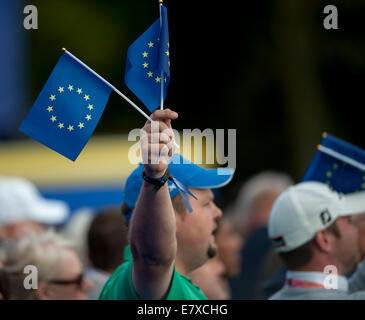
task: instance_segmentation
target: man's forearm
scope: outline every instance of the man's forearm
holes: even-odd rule
[[[177,250],[175,214],[172,205],[167,182],[156,192],[152,192],[155,185],[148,182],[143,182],[131,221],[131,239],[130,243],[133,259],[132,280],[136,291],[140,297],[151,299],[160,299],[166,296],[173,274],[173,265]],[[173,141],[174,137],[170,122],[178,117],[177,113],[165,108],[165,110],[156,110],[151,116],[153,122],[147,121],[141,131],[141,150],[144,166],[143,170],[147,176],[153,179],[161,178],[168,168],[168,164],[174,152]]]
[[[177,247],[176,240],[176,225],[175,216],[169,192],[167,183],[156,193],[152,193],[153,185],[144,181],[141,189],[140,194],[131,223],[131,248],[134,260],[141,262],[147,266],[162,265],[171,265],[175,259]]]

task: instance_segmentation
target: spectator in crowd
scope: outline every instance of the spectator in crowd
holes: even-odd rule
[[[218,254],[220,259],[224,265],[225,272],[224,273],[227,279],[236,278],[240,274],[241,270],[242,262],[241,251],[243,247],[244,243],[244,239],[234,226],[230,218],[226,216],[223,216],[219,223],[218,232],[217,230],[216,238],[218,250]]]
[[[122,208],[126,213],[127,219],[131,217],[130,226],[130,248],[126,248],[125,261],[113,274],[107,282],[101,294],[101,299],[206,299],[205,295],[197,286],[193,285],[187,275],[202,265],[216,254],[217,248],[214,235],[222,212],[214,203],[214,193],[208,188],[216,188],[221,187],[230,181],[233,175],[233,170],[226,169],[226,175],[218,174],[218,169],[204,169],[174,153],[173,140],[173,132],[171,128],[171,120],[177,119],[177,114],[168,109],[155,111],[151,116],[157,126],[157,131],[153,131],[151,122],[147,121],[142,131],[141,148],[144,164],[139,166],[128,178],[125,188],[125,202]],[[179,193],[180,187],[171,180],[170,174],[187,187],[194,194],[195,198],[190,195]],[[188,208],[185,201],[188,197],[193,213],[188,213]]]
[[[197,285],[204,293],[206,297],[210,300],[228,300],[230,297],[230,290],[227,278],[225,277],[226,269],[224,264],[219,257],[220,256],[216,256],[209,260],[200,267],[189,273],[189,277],[193,283]]]
[[[51,230],[39,233],[29,234],[25,237],[19,239],[13,243],[9,244],[7,253],[1,273],[0,279],[3,289],[4,298],[12,300],[78,300],[87,299],[87,292],[91,289],[92,285],[91,281],[87,278],[83,276],[83,270],[82,265],[71,244],[68,240],[62,238]],[[30,266],[30,270],[25,269]]]
[[[325,184],[317,182],[303,182],[291,187],[281,194],[274,204],[270,215],[269,226],[269,235],[275,247],[288,270],[284,287],[270,298],[273,299],[365,299],[365,261],[359,264],[361,256],[358,244],[358,229],[352,221],[352,215],[365,213],[365,192],[360,192],[352,194],[342,195],[332,190]],[[358,268],[348,281],[344,275],[348,274],[354,270],[358,264]]]
[[[74,211],[71,217],[66,224],[63,225],[60,233],[63,237],[71,241],[74,245],[74,249],[81,261],[84,266],[89,266],[90,262],[88,254],[87,234],[91,223],[95,215],[95,209],[87,207],[83,207]]]
[[[97,212],[90,225],[87,235],[88,254],[91,266],[86,269],[86,275],[93,281],[94,285],[93,289],[88,292],[89,299],[93,300],[97,300],[104,285],[108,278],[123,261],[123,257],[124,249],[127,244],[127,230],[125,218],[120,212],[120,208],[112,207],[108,207]]]
[[[230,284],[232,291],[232,299],[264,299],[268,297],[266,292],[263,289],[263,285],[276,271],[282,267],[282,264],[273,250],[267,234],[267,226],[271,208],[276,198],[287,188],[292,184],[292,179],[287,175],[283,173],[264,171],[254,176],[243,185],[240,190],[235,204],[231,214],[234,224],[245,238],[245,245],[241,251],[242,263],[242,267],[238,277],[231,279]],[[273,291],[269,286],[268,291]],[[275,282],[274,282],[274,288],[276,289]]]
[[[48,227],[61,224],[66,220],[69,214],[69,208],[63,201],[51,200],[43,198],[35,186],[28,180],[18,177],[0,176],[0,271],[6,256],[6,251],[5,249],[9,242],[15,241],[19,238],[35,232],[41,232]]]
[[[43,198],[35,186],[28,180],[18,177],[8,177],[2,176],[0,179],[0,247],[2,241],[9,240],[14,240],[29,233],[38,232],[43,231],[45,226],[58,225],[65,221],[69,214],[69,208],[64,202],[56,200],[51,200]]]

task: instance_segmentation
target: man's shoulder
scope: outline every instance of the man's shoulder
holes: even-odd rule
[[[345,291],[341,290],[322,289],[314,288],[298,288],[285,286],[280,290],[270,297],[269,296],[269,300],[346,300],[365,299],[365,291],[356,292],[351,294]]]

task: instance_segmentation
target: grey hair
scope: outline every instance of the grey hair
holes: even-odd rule
[[[44,232],[31,234],[16,241],[12,246],[8,248],[2,271],[9,274],[19,274],[24,272],[24,267],[28,265],[34,265],[38,271],[38,281],[45,281],[55,279],[58,277],[64,267],[61,262],[65,253],[66,252],[73,249],[73,244],[57,234],[52,230],[49,230]]]
[[[231,212],[231,216],[236,222],[249,217],[251,210],[253,204],[257,198],[259,196],[265,193],[272,192],[276,192],[280,193],[282,192],[294,183],[291,177],[285,173],[270,171],[264,171],[250,178],[247,182],[242,185],[238,194],[237,199],[235,203]]]

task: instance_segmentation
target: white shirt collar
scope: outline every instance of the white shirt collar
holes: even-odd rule
[[[323,285],[325,285],[325,280],[328,276],[332,276],[332,274],[327,274],[319,272],[311,272],[287,271],[286,275],[286,279],[294,279],[302,281],[306,281],[315,283]],[[339,290],[348,291],[348,281],[345,276],[337,275],[337,289]]]

